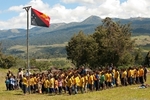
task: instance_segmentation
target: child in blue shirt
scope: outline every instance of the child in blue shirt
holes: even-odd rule
[[[5,81],[6,89],[7,90],[9,90],[9,87],[10,81],[8,77],[7,76]]]

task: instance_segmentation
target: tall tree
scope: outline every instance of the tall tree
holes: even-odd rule
[[[139,65],[143,64],[144,60],[143,54],[142,53],[142,49],[140,48],[136,50],[135,53],[135,64]]]
[[[86,35],[81,31],[76,35],[72,37],[70,41],[68,42],[68,46],[66,46],[67,53],[68,59],[71,59],[74,64],[78,66],[85,64],[88,65],[93,66],[91,67],[96,66],[103,65],[112,63],[115,65],[121,65],[132,64],[134,61],[134,59],[132,55],[131,56],[131,52],[134,46],[134,42],[135,41],[131,40],[131,31],[130,24],[121,25],[119,22],[113,22],[110,17],[109,19],[108,17],[103,20],[103,24],[97,27],[92,35]]]
[[[146,64],[149,68],[150,66],[150,51],[149,51],[146,56],[145,59],[145,66]]]
[[[12,56],[9,56],[3,55],[1,56],[0,57],[0,67],[3,68],[10,68],[16,66],[16,58]]]
[[[81,61],[82,57],[83,59],[82,55],[83,57],[83,51],[82,47],[84,46],[86,34],[85,36],[81,30],[77,35],[74,35],[68,43],[68,46],[66,46],[67,56],[68,59],[71,59],[72,63],[76,65],[77,66],[81,65],[82,64]]]
[[[67,58],[72,60],[72,63],[76,65],[78,67],[80,67],[80,65],[90,65],[96,63],[95,59],[96,53],[97,55],[97,50],[98,46],[94,39],[90,36],[85,35],[81,30],[77,35],[74,35],[68,43],[68,46],[66,46],[67,56],[68,56]]]
[[[16,58],[10,55],[7,56],[2,53],[2,47],[1,49],[2,45],[0,42],[0,68],[10,68],[15,66],[16,64]]]
[[[121,65],[129,63],[133,63],[133,58],[131,54],[129,52],[133,49],[134,45],[134,41],[132,40],[131,39],[131,31],[130,24],[121,25],[119,22],[114,22],[110,19],[112,18],[107,17],[103,21],[102,20],[103,24],[97,27],[94,34],[93,33],[93,37],[99,45],[99,49],[98,58],[100,63],[103,64],[110,63],[114,63],[116,65]],[[127,56],[129,57],[128,61],[124,61],[126,60],[128,60],[124,58]]]

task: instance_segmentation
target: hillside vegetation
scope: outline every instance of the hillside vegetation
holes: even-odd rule
[[[40,27],[34,27],[29,30],[29,44],[31,49],[33,46],[33,49],[38,46],[46,45],[47,46],[57,44],[64,44],[64,43],[69,41],[71,37],[78,33],[78,32],[82,30],[85,34],[91,34],[95,31],[96,27],[102,24],[102,20],[100,17],[96,16],[91,16],[86,19],[80,22],[62,23],[58,23],[50,24],[52,25],[48,28]],[[24,50],[20,49],[22,50],[17,51],[10,48],[14,48],[14,46],[19,46],[23,47],[26,46],[26,29],[11,29],[7,30],[0,30],[0,41],[2,44],[3,48],[3,52],[6,54],[12,54],[17,55],[21,53],[24,53]],[[144,18],[139,17],[135,18],[124,19],[116,18],[112,18],[112,20],[118,22],[118,21],[122,24],[126,24],[130,23],[131,25],[132,32],[132,36],[143,35],[150,35],[150,27],[149,29],[150,23],[150,18]],[[58,51],[58,50],[58,48],[50,48],[50,49]],[[35,51],[41,49],[39,46]],[[61,50],[58,52],[63,52],[63,50]],[[19,48],[17,47],[16,47],[17,49]],[[29,51],[32,52],[32,50]],[[46,51],[48,51],[47,50],[43,50]],[[45,48],[47,49],[47,47]],[[60,49],[62,49],[61,47]],[[42,50],[41,52],[43,52]],[[60,54],[59,56],[61,56]]]
[[[45,57],[46,58],[51,57],[49,58],[58,57],[66,57],[66,51],[65,47],[67,46],[67,42],[65,42],[60,44],[44,45],[29,45],[29,50],[30,56],[32,55],[33,57],[37,57],[37,55],[42,53],[43,56],[47,54],[50,55]],[[135,40],[135,45],[136,43],[137,47],[142,48],[142,52],[143,52],[147,53],[150,49],[150,36],[148,35],[140,35],[136,36],[132,36],[132,40]],[[25,58],[27,47],[26,49],[26,45],[16,45],[12,46],[7,49],[7,53],[5,54],[11,54],[15,56],[23,57]]]

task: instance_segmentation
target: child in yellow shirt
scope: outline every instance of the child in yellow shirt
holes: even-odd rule
[[[94,81],[94,77],[92,71],[91,73],[90,71],[88,80],[89,88],[92,92],[93,91]]]
[[[75,94],[77,94],[80,87],[80,79],[77,73],[76,73],[74,77],[74,88]]]
[[[72,90],[73,82],[71,78],[71,75],[69,75],[67,79],[67,89],[70,96],[72,94]]]
[[[85,79],[84,76],[85,75],[81,74],[80,83],[80,87],[81,93],[84,93]]]
[[[88,88],[88,76],[86,72],[84,76],[85,83],[84,87],[84,91],[87,92]]]
[[[26,94],[27,90],[27,86],[28,82],[26,77],[27,76],[23,75],[22,82],[22,87],[24,95]]]
[[[140,69],[136,68],[135,73],[136,80],[136,84],[139,84],[139,70]]]
[[[44,81],[44,88],[46,93],[49,93],[49,87],[50,83],[48,79],[48,77],[46,77],[46,79]]]
[[[57,95],[58,91],[58,77],[55,77],[54,86],[55,92]]]
[[[144,70],[142,66],[139,68],[139,80],[142,85],[144,82],[144,78],[143,80],[144,74]]]
[[[55,79],[53,75],[50,76],[50,82],[49,80],[50,84],[50,88],[49,86],[50,90],[51,95],[53,93],[54,93],[55,90],[54,89],[55,83],[54,85]]]
[[[30,75],[30,77],[28,85],[30,91],[29,92],[33,93],[34,91],[34,79],[32,75]]]

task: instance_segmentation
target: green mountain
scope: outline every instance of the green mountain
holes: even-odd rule
[[[91,16],[81,22],[62,23],[59,23],[51,24],[49,28],[41,27],[35,27],[30,29],[29,32],[29,44],[38,46],[45,45],[62,44],[68,41],[73,35],[78,33],[80,30],[84,31],[85,34],[92,34],[97,26],[101,25],[102,24],[102,20],[100,17],[96,16]],[[25,53],[25,51],[20,51],[13,49],[9,49],[12,47],[18,45],[26,46],[26,29],[10,29],[8,30],[0,30],[0,40],[2,44],[3,48],[3,51],[6,53],[16,54]],[[126,24],[130,22],[133,34],[134,35],[141,35],[146,34],[150,35],[150,18],[144,18],[136,17],[138,18],[123,19],[117,18],[113,18],[114,21],[118,21],[122,24]],[[58,51],[62,49],[58,48],[55,48],[55,50],[53,46],[53,51],[57,51],[57,54],[59,54],[59,52],[65,52],[63,48],[62,51]],[[44,52],[45,52],[50,50],[44,49],[43,48],[39,51]],[[51,51],[51,55],[53,55],[56,53],[52,52]],[[35,52],[34,54],[36,54]]]

